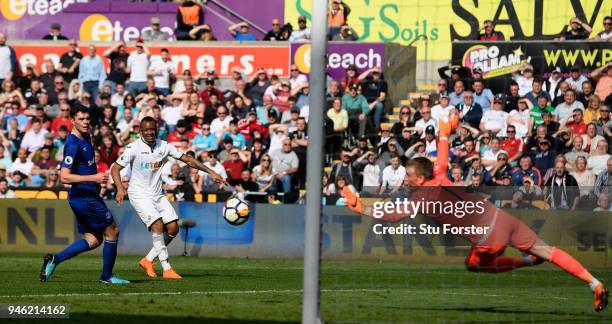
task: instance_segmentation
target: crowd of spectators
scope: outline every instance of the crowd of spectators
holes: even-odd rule
[[[152,56],[146,45],[148,41],[167,40],[170,36],[159,29],[160,21],[154,17],[148,30],[130,52],[125,42],[118,42],[101,53],[91,44],[84,55],[79,52],[77,41],[69,39],[68,47],[57,65],[48,60],[41,72],[33,64],[18,72],[14,50],[7,46],[4,34],[0,35],[0,197],[12,197],[14,189],[29,188],[64,189],[58,178],[57,166],[63,155],[63,145],[72,128],[68,110],[76,105],[87,106],[92,113],[93,140],[99,172],[105,172],[122,152],[125,145],[139,138],[139,120],[149,115],[159,122],[159,136],[187,154],[191,154],[219,173],[239,190],[260,193],[274,202],[280,192],[287,201],[296,201],[300,190],[306,189],[305,172],[310,89],[307,76],[292,64],[289,79],[282,79],[261,69],[249,76],[235,68],[229,81],[221,82],[213,69],[196,76],[186,69],[179,77],[168,48]],[[358,72],[356,65],[349,65],[343,78],[328,80],[325,94],[327,105],[324,124],[326,173],[322,180],[328,203],[342,202],[341,191],[346,186],[362,195],[388,195],[403,185],[405,161],[416,157],[437,158],[437,121],[455,113],[460,116],[460,126],[450,140],[449,178],[456,184],[507,202],[513,207],[532,206],[531,201],[544,200],[553,208],[581,208],[609,210],[612,184],[612,123],[610,116],[612,81],[612,62],[590,72],[574,68],[569,71],[553,70],[547,79],[534,75],[532,66],[525,62],[513,71],[513,80],[503,92],[489,90],[480,70],[470,71],[458,66],[442,67],[436,92],[422,95],[411,104],[400,107],[397,122],[388,124],[385,103],[389,88],[379,67]],[[179,161],[165,165],[163,180],[165,189],[179,200],[193,200],[196,194],[228,190],[203,173],[191,170]],[[204,24],[202,7],[192,1],[183,1],[177,12],[177,40],[216,40],[211,26]],[[333,0],[329,10],[330,39],[358,38],[346,22],[351,8],[341,1]],[[295,30],[275,19],[264,40],[309,41],[310,33],[305,16],[300,16]],[[237,41],[256,40],[247,23],[241,22],[228,28]],[[497,41],[505,39],[489,20],[483,27],[482,41]],[[569,34],[587,34],[592,30],[574,18]],[[55,24],[46,39],[62,40],[61,26]],[[609,40],[611,18],[604,19],[605,30],[596,37]],[[113,198],[115,185],[111,182],[101,191],[105,198]],[[129,167],[122,171],[124,186],[129,178]]]

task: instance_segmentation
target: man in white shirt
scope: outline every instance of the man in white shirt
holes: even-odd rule
[[[26,175],[29,175],[34,165],[32,161],[28,157],[28,151],[24,148],[20,148],[18,151],[17,158],[13,162],[8,170],[9,175],[17,171],[18,171]]]
[[[291,35],[289,39],[290,42],[306,42],[310,41],[311,37],[311,30],[307,25],[307,21],[305,17],[303,16],[299,16],[298,19],[298,29],[293,30]]]
[[[519,96],[523,97],[528,93],[532,91],[532,85],[534,77],[533,74],[533,68],[530,64],[525,62],[519,68],[523,67],[522,73],[515,71],[512,75],[513,80],[519,85]]]
[[[564,95],[564,102],[560,104],[555,107],[554,116],[556,121],[561,125],[565,125],[568,118],[572,117],[574,109],[581,109],[584,113],[584,107],[582,102],[576,100],[576,91],[572,89],[568,89]]]
[[[500,154],[504,154],[508,157],[508,153],[505,151],[500,149],[501,147],[500,140],[497,138],[493,138],[490,143],[491,145],[491,150],[486,150],[482,158],[482,163],[485,167],[487,171],[491,171],[495,166],[498,162],[498,158]]]
[[[141,41],[136,43],[136,51],[133,51],[128,58],[126,70],[130,75],[127,91],[136,96],[142,92],[146,91],[146,83],[148,76],[148,71],[150,63],[149,59],[150,55],[149,49],[145,47]]]
[[[580,73],[580,69],[576,67],[574,67],[570,69],[570,77],[565,80],[570,86],[570,88],[577,92],[582,92],[582,84],[586,81],[588,80],[585,76]]]
[[[131,165],[131,175],[127,191],[129,195],[129,201],[145,225],[152,233],[153,248],[145,257],[140,260],[139,266],[144,269],[148,277],[157,277],[153,265],[154,258],[158,257],[163,268],[163,278],[179,279],[183,278],[173,270],[168,261],[167,245],[178,233],[178,217],[162,188],[162,166],[167,163],[170,157],[183,162],[192,168],[209,173],[216,181],[221,183],[226,182],[221,176],[192,157],[182,153],[173,146],[164,141],[157,139],[158,131],[158,122],[151,117],[144,117],[141,122],[141,138],[129,144],[121,156],[111,167],[111,175],[116,184],[121,183],[121,171],[125,166]],[[116,201],[121,205],[126,195],[126,189],[121,185],[117,185]],[[167,235],[164,239],[164,231]]]
[[[119,83],[115,85],[116,92],[111,96],[111,100],[110,102],[113,107],[117,107],[125,105],[124,104],[124,100],[127,93],[125,89],[125,85],[121,83]]]
[[[44,146],[45,136],[48,132],[47,130],[42,128],[41,121],[36,118],[32,120],[31,128],[25,134],[21,143],[21,148],[27,149],[31,154]],[[38,108],[43,109],[39,106]]]
[[[156,56],[152,59],[151,66],[149,69],[149,74],[153,76],[156,86],[156,90],[160,92],[166,97],[170,92],[170,79],[176,75],[177,68],[175,63],[170,59],[168,49],[162,48],[159,56]]]
[[[173,97],[170,105],[166,105],[161,112],[163,120],[165,120],[168,126],[170,132],[174,131],[176,127],[177,122],[182,118],[181,110],[182,104],[182,99],[179,97]]]
[[[551,73],[550,77],[544,83],[542,89],[550,95],[551,101],[557,97],[562,94],[562,92],[559,85],[563,80],[560,67],[556,67]]]
[[[393,155],[390,160],[390,165],[384,168],[382,174],[382,183],[380,193],[382,194],[391,190],[395,190],[401,186],[403,182],[406,172],[405,167],[400,164],[400,159],[398,155]]]
[[[308,82],[306,75],[300,73],[298,66],[294,64],[290,66],[290,82],[291,90],[293,90],[297,89]]]
[[[211,154],[207,151],[202,151],[200,155],[205,166],[211,169],[221,176],[223,179],[227,179],[228,176],[224,167],[221,163],[218,162],[214,154]],[[202,189],[203,192],[208,191],[217,191],[223,189],[224,185],[215,182],[212,177],[207,173],[202,171],[198,171],[198,175],[201,179],[199,185]]]
[[[499,136],[504,137],[506,131],[507,125],[507,121],[508,113],[503,110],[503,95],[500,94],[495,97],[493,101],[493,105],[492,109],[484,113],[480,123],[479,127],[481,131],[490,131]]]
[[[436,131],[437,134],[437,125],[436,121],[432,118],[431,117],[431,108],[429,107],[423,107],[420,112],[422,117],[422,118],[416,121],[415,125],[415,129],[417,133],[421,134],[421,138],[425,138],[425,129],[429,126],[433,126]]]
[[[444,120],[448,120],[449,114],[456,109],[453,105],[450,105],[450,95],[446,92],[440,93],[440,104],[436,105],[431,108],[431,118],[437,122],[441,118]]]
[[[210,127],[211,133],[215,134],[219,141],[222,139],[222,135],[231,128],[229,127],[231,120],[232,122],[233,117],[229,116],[228,111],[225,107],[221,106],[217,110],[217,117],[211,121]]]

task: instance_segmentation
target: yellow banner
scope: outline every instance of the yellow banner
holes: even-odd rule
[[[418,48],[417,59],[422,60],[449,60],[451,56],[451,42],[458,40],[476,40],[484,21],[489,19],[495,21],[497,25],[496,30],[502,32],[507,40],[514,38],[526,40],[549,39],[565,30],[570,19],[576,17],[593,27],[592,37],[603,29],[603,18],[611,13],[612,0],[444,0],[344,0],[352,9],[347,21],[357,31],[361,41],[374,42],[393,42],[405,45],[412,44]],[[285,0],[285,20],[297,28],[297,17],[304,14],[311,24],[312,0]]]

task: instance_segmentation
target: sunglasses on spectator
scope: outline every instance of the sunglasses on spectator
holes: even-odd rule
[[[484,140],[485,139],[490,139],[490,137],[483,137],[482,139]]]
[[[505,158],[499,158],[496,160],[501,161],[507,161],[507,159]]]
[[[507,133],[516,133],[516,131],[512,130],[507,130]]]
[[[600,110],[600,112],[608,112],[609,114],[610,110],[605,109],[601,109],[603,110]]]
[[[401,115],[408,115],[411,113],[407,112],[401,112]]]
[[[606,26],[612,25],[612,22],[604,22],[603,25]]]
[[[306,23],[306,21],[304,20],[299,20],[298,23]]]
[[[262,162],[268,161],[269,163],[270,159],[265,158],[267,159],[262,159]]]
[[[281,25],[277,23],[273,23],[272,26],[279,26]]]
[[[202,130],[210,130],[210,128],[206,127],[208,128],[202,128]]]
[[[296,72],[300,70],[297,69],[291,69],[291,72]]]
[[[69,109],[61,109],[62,113],[63,112],[69,111]]]

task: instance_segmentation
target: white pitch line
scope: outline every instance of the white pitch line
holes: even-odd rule
[[[109,293],[79,293],[57,294],[41,294],[19,295],[0,295],[0,299],[5,298],[43,298],[66,297],[106,296],[140,296],[163,295],[212,295],[235,294],[276,294],[283,293],[290,294],[301,293],[304,291],[300,290],[241,290],[219,291],[201,291],[179,292],[143,292]],[[379,289],[321,289],[321,292],[328,293],[344,293],[367,292],[374,292],[413,293],[417,294],[423,292],[420,290],[401,290]],[[464,293],[460,292],[440,292],[436,294],[447,295],[472,296],[488,297],[517,298],[517,296],[512,295],[494,294]],[[537,299],[546,299],[569,300],[569,298],[561,297],[531,297]],[[585,299],[583,298],[571,298],[574,299]]]

